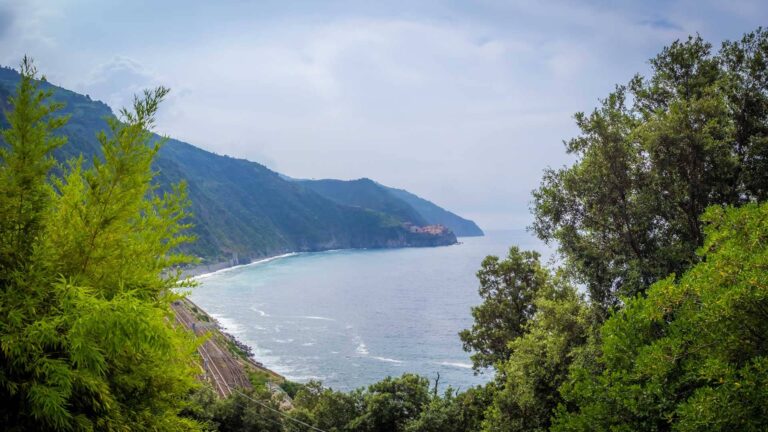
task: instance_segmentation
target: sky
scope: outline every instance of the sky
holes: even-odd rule
[[[32,56],[49,81],[106,102],[115,110],[128,104],[140,90],[163,84],[173,90],[158,115],[157,131],[213,152],[253,160],[291,177],[356,179],[366,176],[386,185],[406,189],[477,222],[484,229],[522,228],[530,224],[530,192],[538,186],[543,170],[573,163],[562,142],[577,135],[573,113],[592,110],[615,86],[649,70],[648,60],[673,41],[697,33],[716,46],[768,23],[768,4],[763,1],[464,1],[212,1],[176,0],[160,1],[0,0],[0,65],[17,66],[24,54]]]

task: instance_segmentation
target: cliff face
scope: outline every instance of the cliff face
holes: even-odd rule
[[[453,233],[426,234],[411,232],[405,224],[406,212],[416,213],[406,204],[394,198],[365,205],[351,205],[326,197],[255,162],[215,154],[171,138],[161,149],[155,163],[156,179],[160,192],[169,190],[173,184],[183,181],[187,183],[194,225],[193,232],[199,240],[187,250],[209,262],[233,261],[240,263],[263,257],[296,251],[314,251],[343,248],[370,248],[447,245],[457,242]],[[82,155],[89,161],[101,154],[96,134],[107,127],[105,118],[114,115],[108,106],[83,95],[46,83],[42,85],[54,89],[54,99],[66,104],[62,114],[71,115],[70,120],[60,133],[68,137],[68,143],[56,152],[57,159],[62,160]],[[12,69],[0,68],[0,99],[4,104],[20,78]],[[5,116],[0,116],[0,127],[5,125]]]

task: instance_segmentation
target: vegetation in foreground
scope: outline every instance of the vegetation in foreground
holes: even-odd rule
[[[575,116],[582,133],[566,145],[577,160],[572,166],[547,172],[533,199],[534,231],[544,240],[557,241],[564,266],[553,270],[542,265],[537,254],[512,247],[505,258],[487,257],[478,273],[483,303],[472,310],[474,325],[459,335],[477,370],[495,374],[491,383],[461,392],[439,390],[425,378],[406,373],[345,394],[312,382],[296,390],[292,409],[280,411],[267,388],[216,402],[208,388],[195,386],[190,368],[194,343],[169,325],[167,288],[178,281],[161,270],[184,259],[171,251],[183,239],[183,188],[163,198],[153,196],[148,161],[153,153],[142,139],[164,90],[149,93],[103,138],[106,159],[87,171],[75,162],[50,174],[49,150],[62,143],[50,133],[63,121],[51,116],[57,106],[42,104],[45,94],[36,90],[31,65],[12,105],[2,156],[2,298],[0,398],[3,423],[17,429],[165,429],[379,431],[504,431],[765,430],[768,426],[768,136],[768,33],[760,28],[737,42],[726,42],[718,52],[698,37],[672,44],[651,61],[653,76],[636,77],[607,97],[594,112]]]
[[[66,143],[56,132],[67,120],[55,114],[62,106],[49,102],[50,92],[40,90],[32,63],[27,58],[21,66],[22,80],[7,112],[9,127],[2,132],[4,145],[0,149],[0,377],[0,421],[6,430],[163,430],[194,429],[197,423],[178,414],[187,404],[187,395],[195,386],[194,340],[185,332],[175,329],[169,304],[176,297],[170,289],[182,282],[169,268],[188,261],[189,257],[173,252],[182,243],[191,239],[185,235],[185,188],[180,184],[173,192],[160,195],[153,189],[151,163],[159,147],[147,145],[154,114],[167,89],[159,88],[136,100],[132,111],[123,110],[121,121],[110,121],[109,130],[99,135],[104,157],[86,169],[81,159],[72,159],[65,165],[55,164],[50,152]]]

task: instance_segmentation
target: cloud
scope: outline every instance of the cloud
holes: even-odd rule
[[[159,75],[132,58],[117,55],[98,65],[85,75],[84,79],[74,86],[77,90],[95,97],[105,102],[116,111],[123,107],[131,106],[134,95],[138,95],[145,89],[152,88],[162,84],[162,80]]]
[[[7,5],[0,5],[0,39],[1,39],[8,35],[10,32],[15,20],[14,11]]]
[[[670,20],[664,18],[656,17],[658,18],[644,20],[640,21],[640,24],[646,26],[656,29],[678,31],[684,31],[684,28],[680,25]]]
[[[114,108],[129,104],[134,93],[161,84],[173,89],[158,118],[159,131],[216,152],[261,161],[294,177],[374,178],[383,183],[406,188],[461,213],[485,214],[491,227],[504,227],[504,214],[513,226],[528,217],[527,202],[545,167],[567,163],[561,141],[577,134],[570,113],[589,110],[617,84],[648,70],[647,59],[675,39],[699,30],[712,42],[735,37],[766,21],[768,9],[759,1],[725,2],[682,0],[667,2],[578,2],[558,0],[544,4],[532,2],[484,0],[469,7],[445,2],[353,2],[301,3],[286,9],[281,2],[224,2],[192,4],[176,0],[154,4],[151,15],[141,3],[51,2],[33,0],[13,3],[13,25],[0,46],[0,61],[29,53],[41,60],[40,69],[56,82],[106,101]],[[197,13],[169,13],[188,7]]]

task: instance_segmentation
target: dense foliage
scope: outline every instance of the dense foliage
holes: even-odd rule
[[[565,431],[625,430],[744,431],[766,430],[768,418],[768,204],[751,204],[738,208],[711,208],[701,219],[706,222],[705,245],[699,250],[704,260],[683,275],[677,283],[672,276],[654,284],[645,295],[633,298],[602,327],[602,351],[597,367],[574,367],[571,380],[563,389],[566,398],[576,409],[559,412],[556,430]]]
[[[174,297],[169,288],[177,286],[180,280],[167,267],[187,260],[172,250],[188,238],[183,234],[186,202],[183,187],[170,194],[157,195],[150,185],[153,175],[150,166],[158,146],[148,146],[154,113],[167,90],[160,88],[136,100],[133,111],[122,111],[122,121],[111,120],[109,132],[99,136],[105,158],[84,169],[81,160],[73,160],[56,175],[51,151],[64,145],[66,140],[53,134],[67,119],[56,115],[61,105],[49,102],[50,91],[40,90],[31,61],[25,59],[21,69],[22,79],[7,111],[8,128],[3,131],[4,146],[0,147],[0,393],[0,422],[5,430],[143,430],[196,429],[196,423],[179,415],[188,391],[194,386],[193,339],[173,326],[169,303]]]
[[[541,186],[534,194],[535,231],[542,239],[556,242],[569,267],[587,288],[600,320],[604,319],[622,295],[633,296],[672,273],[679,275],[699,260],[695,252],[703,240],[701,215],[709,205],[734,205],[765,200],[768,195],[768,100],[766,66],[768,50],[768,33],[760,29],[738,42],[725,43],[719,52],[713,53],[711,46],[699,37],[673,43],[651,61],[653,74],[650,78],[636,77],[603,100],[601,106],[590,114],[578,113],[575,120],[583,133],[567,143],[567,151],[578,158],[571,167],[547,171]]]
[[[459,335],[466,351],[476,351],[472,356],[474,367],[477,371],[507,359],[512,351],[508,343],[524,334],[526,325],[537,309],[533,301],[537,294],[549,281],[549,276],[539,261],[540,256],[537,252],[521,251],[516,247],[511,247],[506,259],[502,260],[492,255],[486,258],[477,274],[480,284],[479,294],[483,301],[481,305],[472,308],[474,323],[471,329],[462,331]]]

